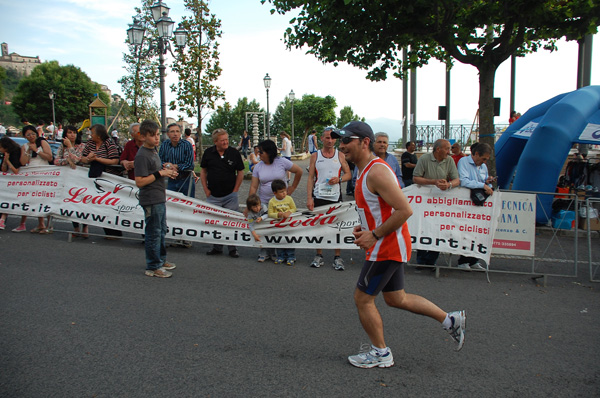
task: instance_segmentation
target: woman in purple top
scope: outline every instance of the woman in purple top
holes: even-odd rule
[[[290,195],[295,191],[300,181],[303,172],[301,168],[287,159],[278,157],[277,146],[273,141],[265,140],[258,144],[259,155],[261,162],[255,165],[252,172],[253,175],[249,195],[257,193],[263,203],[267,203],[274,196],[271,187],[271,182],[276,179],[286,181],[286,172],[289,171],[295,175],[291,187],[288,181],[287,194]]]

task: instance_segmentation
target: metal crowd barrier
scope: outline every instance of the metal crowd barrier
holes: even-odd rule
[[[593,252],[594,244],[594,235],[600,233],[589,228],[585,229],[580,228],[580,210],[584,204],[587,208],[588,204],[600,200],[592,198],[586,198],[583,192],[577,193],[536,192],[532,191],[510,191],[519,193],[536,194],[536,208],[542,208],[546,217],[551,221],[545,225],[536,225],[535,253],[533,257],[529,257],[505,255],[492,255],[492,259],[510,259],[511,263],[496,262],[492,261],[494,266],[489,272],[525,274],[531,275],[535,278],[543,278],[543,284],[546,285],[548,276],[569,277],[577,277],[580,260],[580,253],[588,252],[588,260],[590,272],[590,281],[594,276],[599,264],[596,260],[599,254],[597,250],[600,245],[595,245],[596,253]],[[543,196],[550,196],[561,199],[566,211],[561,218],[555,219],[556,226],[552,223],[552,218],[541,205]],[[575,213],[571,229],[564,229],[564,224],[571,222],[567,218],[570,210]],[[500,269],[495,268],[500,263]],[[596,270],[591,269],[595,264]],[[523,266],[528,263],[527,267]]]
[[[590,281],[595,282],[600,282],[600,275],[599,271],[600,265],[600,219],[599,215],[600,211],[600,198],[586,198],[585,203],[586,214],[585,221],[585,228],[587,232],[588,259],[589,267]]]

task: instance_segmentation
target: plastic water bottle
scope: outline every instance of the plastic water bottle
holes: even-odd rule
[[[330,170],[325,181],[325,187],[324,192],[327,196],[331,196],[333,191],[333,185],[329,185],[329,182],[333,176],[333,172],[334,171]]]

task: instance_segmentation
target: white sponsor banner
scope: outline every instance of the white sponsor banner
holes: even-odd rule
[[[0,212],[32,216],[47,215],[91,225],[142,234],[145,226],[142,209],[138,202],[138,189],[133,181],[105,173],[97,178],[88,178],[87,169],[49,166],[23,167],[17,175],[2,173],[0,177]],[[200,200],[190,198],[178,193],[167,191],[168,238],[219,244],[257,247],[324,248],[356,249],[352,232],[354,226],[359,224],[354,202],[345,202],[308,211],[301,211],[284,220],[268,219],[256,225],[256,231],[261,237],[261,242],[254,241],[243,214],[215,206]],[[486,206],[474,206],[470,200],[470,189],[454,189],[446,193],[438,189],[413,185],[404,189],[414,213],[408,222],[414,249],[428,249],[477,257],[489,262],[490,250],[500,208],[500,193],[496,193],[486,201]]]
[[[411,234],[413,243],[413,249],[431,250],[480,258],[489,263],[494,234],[500,213],[501,193],[496,192],[486,200],[484,206],[475,206],[470,199],[470,190],[462,188],[444,191],[432,186],[425,186],[411,185],[403,190],[413,210],[413,214],[408,221],[409,230]]]
[[[46,166],[42,167],[21,167],[19,175],[14,175],[10,173],[0,173],[0,213],[13,214],[31,216],[46,216],[51,215],[52,210],[56,205],[62,188],[64,177],[62,168]]]
[[[600,126],[599,124],[595,124],[589,123],[580,135],[579,138],[580,141],[589,141],[593,142],[597,144],[600,144]]]
[[[536,195],[532,194],[518,193],[505,191],[502,192],[501,213],[494,237],[493,248],[492,250],[493,254],[501,254],[525,256],[534,256],[535,252],[535,227],[536,205]]]
[[[518,130],[512,135],[519,137],[527,138],[531,137],[531,136],[533,132],[537,127],[539,123],[530,121],[529,123],[522,127]]]
[[[142,234],[145,226],[143,212],[138,200],[139,190],[131,180],[105,173],[96,178],[87,178],[88,170],[83,168],[71,169],[67,167],[40,166],[21,168],[18,175],[3,173],[0,179],[0,212],[29,216],[47,215],[91,225]],[[261,237],[261,242],[255,242],[243,214],[215,206],[197,199],[193,199],[178,193],[167,191],[168,238],[231,245],[263,247],[326,248],[356,249],[352,229],[359,222],[353,201],[332,206],[326,206],[310,211],[299,212],[284,220],[268,219],[256,226],[256,231]]]

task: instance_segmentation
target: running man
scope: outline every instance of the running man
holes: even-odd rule
[[[371,346],[367,351],[348,357],[349,362],[354,366],[362,368],[387,367],[394,365],[393,355],[389,347],[385,344],[382,318],[375,305],[375,298],[381,291],[387,305],[430,317],[441,323],[458,345],[457,351],[463,347],[465,335],[466,317],[465,311],[446,313],[433,303],[421,296],[406,293],[404,289],[404,265],[409,261],[411,252],[411,240],[406,221],[413,214],[406,197],[402,192],[395,175],[387,164],[373,154],[374,135],[370,126],[364,122],[355,121],[348,123],[340,132],[332,132],[332,137],[341,138],[340,151],[346,156],[346,160],[354,163],[360,170],[355,189],[355,198],[361,225],[354,228],[355,244],[366,251],[366,259],[355,290],[354,297],[361,323],[371,342]]]

